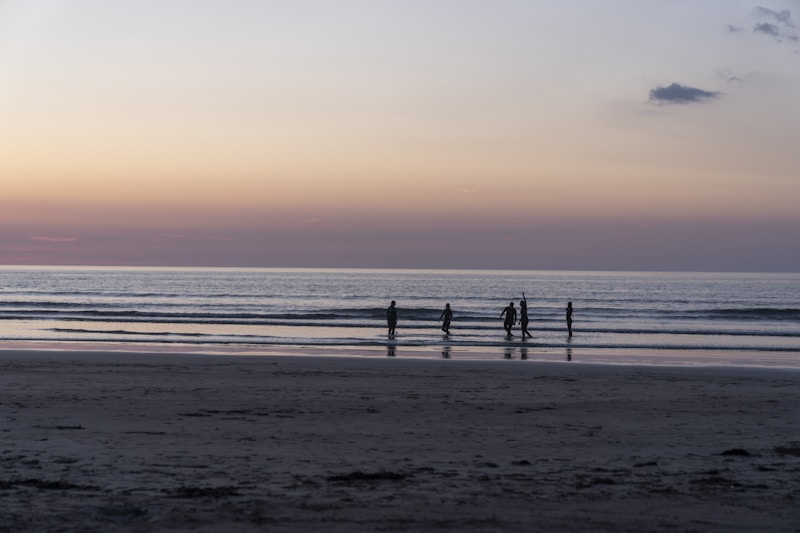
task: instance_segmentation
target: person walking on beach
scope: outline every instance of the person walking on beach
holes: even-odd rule
[[[522,336],[523,341],[527,337],[532,337],[528,330],[528,326],[529,320],[527,310],[527,301],[524,292],[522,292],[523,298],[520,302],[520,320]]]
[[[567,303],[566,312],[566,318],[568,333],[568,337],[572,338],[572,319],[573,309],[571,301]]]
[[[395,334],[395,330],[397,322],[397,315],[396,302],[393,300],[388,308],[386,313],[388,328],[388,335],[391,339]]]
[[[445,308],[441,314],[439,318],[440,321],[443,320],[442,330],[445,334],[449,335],[449,330],[450,324],[452,317],[452,311],[449,303],[447,303]]]
[[[505,314],[504,327],[507,333],[508,338],[513,336],[511,332],[512,328],[516,323],[516,311],[513,300],[502,312],[500,316],[502,319]]]

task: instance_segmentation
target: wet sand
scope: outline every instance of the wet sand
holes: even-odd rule
[[[2,351],[0,359],[0,531],[712,531],[797,532],[800,523],[800,371],[758,368],[622,366],[509,360],[468,361],[374,357],[249,357],[65,351]]]

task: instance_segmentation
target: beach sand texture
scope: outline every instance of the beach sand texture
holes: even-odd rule
[[[0,351],[0,531],[712,531],[800,532],[800,371],[775,369],[642,367],[518,361],[462,361],[373,358],[184,356],[111,353]]]

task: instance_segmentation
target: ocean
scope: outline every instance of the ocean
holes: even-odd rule
[[[696,364],[800,367],[800,274],[426,270],[1,267],[0,272],[0,348],[101,349],[145,351],[187,351],[244,355],[321,353],[403,357],[440,357],[456,359],[517,359],[638,364]],[[525,292],[533,338],[523,341],[517,325],[507,339],[500,314],[511,300],[518,307]],[[397,336],[387,337],[386,309],[392,299],[398,303]],[[444,335],[438,318],[448,302],[454,311],[450,335]],[[573,337],[566,335],[565,306],[573,302]]]

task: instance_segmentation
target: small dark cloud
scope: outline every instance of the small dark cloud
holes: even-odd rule
[[[729,33],[742,33],[746,30],[744,28],[728,24],[726,27],[726,31]]]
[[[760,18],[767,18],[773,20],[783,26],[791,28],[795,28],[792,18],[790,10],[776,11],[760,6],[754,9],[755,15]]]
[[[758,23],[754,26],[753,33],[761,33],[774,38],[779,42],[797,42],[800,38],[797,34],[783,29],[774,24],[764,22],[762,23]]]
[[[800,34],[798,34],[797,27],[794,23],[790,10],[776,11],[760,6],[753,11],[755,17],[767,21],[761,22],[757,22],[753,27],[753,33],[766,35],[781,43],[786,42],[794,43],[800,41]]]
[[[708,91],[675,83],[665,87],[662,86],[652,89],[649,94],[649,100],[657,104],[683,104],[698,103],[718,98],[722,93],[712,91]]]
[[[763,23],[758,23],[754,26],[753,31],[755,33],[762,33],[776,38],[780,38],[781,34],[780,29],[776,25],[765,22],[761,22]]]

